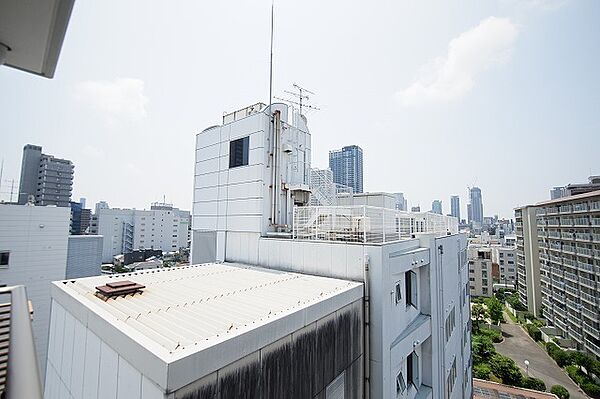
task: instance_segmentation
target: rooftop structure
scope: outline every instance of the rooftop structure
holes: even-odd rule
[[[297,392],[300,397],[314,397],[325,392],[334,382],[347,392],[362,391],[362,378],[360,370],[363,342],[361,331],[363,287],[360,283],[265,269],[236,264],[207,264],[168,269],[158,269],[119,275],[95,277],[54,283],[51,340],[53,344],[48,357],[48,374],[45,391],[47,399],[84,396],[89,392],[98,392],[98,397],[149,398],[177,398],[202,397],[213,389],[221,391],[221,397],[239,397],[234,392],[253,392],[256,397],[284,397],[290,392]],[[108,298],[97,295],[98,287],[108,291],[121,289],[121,280],[130,280],[138,292]],[[335,378],[341,373],[341,382]]]
[[[559,399],[556,395],[549,393],[520,388],[479,379],[473,379],[473,399]]]

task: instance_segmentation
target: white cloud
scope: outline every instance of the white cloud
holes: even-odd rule
[[[395,94],[396,99],[404,106],[411,106],[434,103],[443,103],[461,99],[474,87],[476,78],[490,66],[505,63],[510,56],[518,33],[517,27],[507,18],[487,17],[477,26],[461,34],[449,42],[447,54],[424,66],[414,81],[407,88],[400,91]]]
[[[144,83],[142,80],[133,78],[118,78],[112,81],[83,81],[76,85],[75,92],[75,98],[79,101],[91,107],[98,112],[104,114],[111,120],[115,118],[124,118],[134,120],[139,120],[145,118],[147,114],[146,110],[146,106],[148,99],[144,92]]]

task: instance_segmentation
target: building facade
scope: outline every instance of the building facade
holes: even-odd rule
[[[66,269],[66,279],[71,279],[94,276],[100,275],[101,273],[103,242],[103,237],[96,235],[70,235],[68,239],[67,264]]]
[[[341,150],[333,150],[329,152],[329,168],[332,170],[335,183],[351,187],[355,193],[363,193],[363,151],[358,145],[344,146]]]
[[[71,214],[70,235],[77,235],[88,234],[92,216],[90,209],[85,209],[84,203],[80,202],[76,202],[70,201]]]
[[[541,297],[540,270],[539,245],[537,237],[537,218],[535,206],[524,206],[515,209],[515,216],[517,256],[517,284],[519,296],[521,301],[536,317],[540,315],[542,302]]]
[[[69,207],[71,198],[74,170],[74,165],[70,160],[55,158],[53,155],[42,154],[42,147],[29,144],[24,146],[23,153],[21,171],[21,176],[19,190],[19,204],[27,204],[33,197],[35,205],[41,206],[52,205],[60,207]]]
[[[408,211],[407,199],[405,198],[404,193],[395,193],[396,199],[396,209],[403,211]]]
[[[60,207],[27,206],[17,205],[0,205],[0,284],[9,286],[22,285],[26,286],[27,295],[33,306],[33,319],[32,323],[35,345],[42,377],[45,373],[46,358],[48,343],[48,331],[50,319],[50,289],[52,281],[65,279],[68,248],[69,224],[70,217],[68,208]]]
[[[452,196],[451,196],[450,200],[451,210],[450,215],[457,218],[460,223],[460,197],[456,195]]]
[[[471,373],[469,287],[465,234],[458,234],[457,219],[427,212],[413,215],[395,209],[395,197],[384,194],[354,196],[364,201],[381,200],[379,206],[352,203],[344,206],[309,206],[303,201],[302,176],[285,174],[281,171],[299,171],[305,168],[293,168],[300,158],[309,162],[310,137],[304,116],[296,120],[289,118],[287,106],[275,103],[271,110],[263,107],[258,111],[240,110],[241,118],[225,116],[223,125],[209,128],[197,135],[193,217],[192,263],[209,262],[216,260],[265,268],[279,272],[290,272],[364,283],[365,294],[363,304],[368,322],[360,328],[365,337],[364,388],[370,397],[386,399],[407,398],[466,398],[471,396]],[[271,135],[269,127],[271,116],[277,126],[280,118],[286,128],[280,132],[276,127],[273,141],[287,143],[287,155],[271,152],[270,141],[264,140]],[[232,152],[241,140],[239,162],[232,162]],[[280,161],[276,166],[270,162],[272,156]]]
[[[489,246],[469,245],[468,250],[469,278],[470,289],[471,295],[476,296],[491,297],[493,294],[492,258],[492,251]]]
[[[473,187],[469,189],[469,197],[470,201],[468,205],[468,222],[476,229],[481,228],[483,224],[483,204],[481,190],[479,187]]]
[[[188,242],[189,212],[174,207],[170,204],[158,203],[153,203],[149,210],[122,209],[116,208],[101,208],[91,221],[91,234],[103,236],[102,262],[111,263],[115,255],[129,253],[136,249],[159,249],[165,252],[177,251],[182,248],[188,248]]]
[[[589,193],[565,197],[537,204],[537,237],[540,253],[542,306],[544,316],[551,324],[559,329],[562,336],[575,342],[578,349],[587,351],[600,359],[600,190]]]
[[[517,280],[516,247],[514,246],[492,246],[492,264],[498,266],[498,280],[496,282],[510,288],[516,289]]]

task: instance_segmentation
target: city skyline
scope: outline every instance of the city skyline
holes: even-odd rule
[[[600,63],[595,47],[600,33],[595,21],[600,5],[595,3],[502,0],[463,8],[466,12],[457,14],[451,5],[440,2],[434,7],[418,4],[393,4],[382,14],[376,5],[367,9],[314,2],[299,4],[276,3],[274,58],[274,94],[280,95],[297,81],[318,94],[310,99],[322,109],[307,115],[313,138],[313,167],[326,167],[328,151],[348,142],[361,146],[365,152],[364,191],[405,192],[410,203],[428,207],[432,200],[459,193],[466,205],[466,186],[478,185],[485,194],[488,213],[510,218],[514,208],[547,197],[549,188],[583,180],[600,171],[594,162],[600,124],[596,111],[600,83],[594,77]],[[269,5],[236,4],[235,13],[229,5],[184,3],[172,7],[104,2],[92,3],[77,2],[75,6],[54,81],[45,81],[9,68],[0,69],[0,86],[6,94],[0,101],[5,112],[0,159],[5,159],[3,179],[18,179],[22,146],[27,143],[40,144],[47,152],[72,160],[76,166],[73,198],[87,197],[92,204],[102,199],[117,207],[142,207],[165,196],[179,208],[189,208],[192,197],[190,168],[194,155],[190,150],[198,129],[219,122],[215,116],[259,100],[268,101],[268,51]],[[237,32],[224,32],[221,43],[197,40],[232,22],[256,37],[234,55],[228,51],[240,41]],[[588,143],[575,153],[564,155],[569,168],[545,160],[554,148],[566,148],[573,142]],[[446,75],[432,67],[438,59],[441,65],[453,57],[460,57],[461,74]],[[500,167],[488,167],[488,151],[467,151],[485,147],[512,156]],[[390,55],[385,65],[378,65],[359,55],[383,52]],[[179,29],[167,29],[153,40],[147,40],[158,20]],[[340,25],[333,35],[326,17],[331,11],[340,16]],[[449,167],[449,154],[462,154],[469,160]],[[100,21],[112,19],[112,31],[98,35]],[[172,58],[186,70],[203,70],[193,76],[173,69]],[[294,33],[309,19],[312,27],[300,36]],[[422,166],[407,173],[389,173],[425,162]],[[197,15],[212,15],[208,24],[197,24]],[[442,92],[445,83],[456,83],[454,93]],[[424,30],[428,32],[417,45],[413,35]],[[536,166],[543,163],[546,172],[534,178]],[[329,59],[325,69],[320,61],[308,64],[302,60]],[[135,33],[131,35],[130,20],[140,20]],[[205,54],[227,62],[207,63]],[[477,37],[485,48],[470,49]],[[8,191],[10,184],[3,180],[2,191]],[[358,33],[357,24],[370,27]],[[245,65],[232,61],[241,56]],[[450,44],[460,44],[458,54]],[[428,146],[425,158],[419,149]],[[154,181],[168,182],[168,188]],[[156,48],[164,52],[156,58]]]

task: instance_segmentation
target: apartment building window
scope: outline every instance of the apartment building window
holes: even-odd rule
[[[450,398],[453,391],[454,384],[456,380],[457,375],[456,368],[456,358],[454,358],[453,362],[448,375],[446,382],[446,399]]]
[[[474,277],[470,277],[469,280],[473,282],[475,281],[475,278]]]
[[[445,325],[445,334],[446,342],[448,342],[449,338],[450,338],[455,327],[455,308],[454,305],[446,318]]]
[[[417,284],[417,276],[415,272],[411,271],[407,271],[405,274],[405,281],[406,303],[407,306],[412,306],[418,309],[417,300],[417,293],[418,289]]]
[[[0,251],[0,267],[8,267],[9,263],[10,253],[9,251]]]
[[[395,303],[397,306],[400,302],[401,303],[402,298],[401,289],[401,282],[396,282],[395,287]]]
[[[482,290],[482,292],[484,295],[488,295],[488,289],[487,287],[483,287]]]
[[[412,384],[415,388],[419,388],[419,360],[418,356],[416,352],[412,352],[407,358],[407,383],[408,385]]]
[[[402,371],[401,371],[397,374],[396,379],[396,397],[399,398],[406,390],[406,384]]]
[[[248,165],[249,151],[249,136],[229,142],[230,143],[229,166],[231,168]]]

